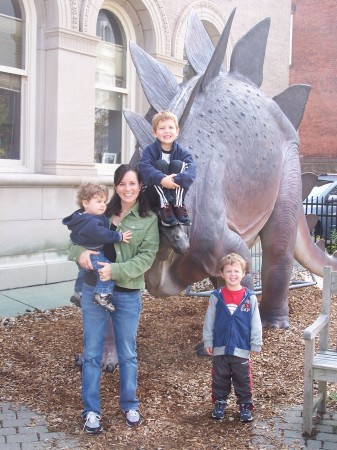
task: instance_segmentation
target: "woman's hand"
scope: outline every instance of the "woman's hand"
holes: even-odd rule
[[[100,278],[101,281],[107,281],[112,279],[112,277],[111,264],[98,261],[97,263],[103,267],[100,269],[98,271]]]
[[[88,270],[94,270],[94,269],[91,262],[90,257],[91,254],[99,254],[99,252],[94,251],[90,250],[86,250],[82,252],[77,261],[78,263],[83,269]]]

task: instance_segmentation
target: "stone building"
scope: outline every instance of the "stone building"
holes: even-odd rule
[[[291,37],[291,0],[285,0],[173,0],[168,2],[161,0],[0,0],[0,198],[1,202],[0,229],[0,290],[25,286],[58,282],[75,278],[76,265],[66,261],[68,230],[61,223],[61,218],[74,210],[76,189],[82,181],[94,180],[111,185],[113,173],[117,164],[129,161],[136,143],[123,117],[123,107],[143,114],[147,111],[148,105],[140,87],[129,53],[128,43],[132,41],[163,63],[182,81],[186,62],[184,58],[184,34],[189,13],[192,8],[197,12],[215,45],[231,11],[236,8],[225,64],[229,62],[230,55],[235,42],[261,20],[269,15],[271,24],[265,60],[263,89],[270,97],[279,93],[289,86],[289,64]]]
[[[337,141],[336,136],[337,126],[336,115],[337,93],[337,43],[336,39],[337,23],[337,3],[333,0],[323,0],[318,3],[312,0],[293,0],[293,32],[292,55],[290,70],[290,84],[305,83],[311,85],[311,91],[303,120],[299,129],[299,133],[301,141],[302,171],[310,171],[318,174],[329,172],[337,173]]]

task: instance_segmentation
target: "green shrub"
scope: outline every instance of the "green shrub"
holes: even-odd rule
[[[331,244],[330,246],[329,253],[333,254],[337,249],[337,230],[335,230],[331,233],[330,238]]]

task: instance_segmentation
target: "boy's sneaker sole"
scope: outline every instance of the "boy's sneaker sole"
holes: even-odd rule
[[[225,417],[225,415],[221,416],[222,417],[216,416],[215,417],[212,413],[212,419],[215,420],[223,420]]]
[[[186,207],[184,206],[174,206],[173,208],[173,212],[179,224],[185,226],[189,226],[191,225],[191,221],[189,215],[188,217],[188,212]]]
[[[248,423],[252,421],[253,421],[253,417],[252,416],[249,418],[241,418],[240,416],[240,421],[244,423]]]
[[[159,217],[161,224],[166,227],[173,227],[179,225],[179,223],[173,212],[172,205],[169,204],[159,209],[157,213]]]
[[[225,416],[225,414],[220,415],[216,415],[213,411],[212,414],[212,418],[215,420],[223,420]]]
[[[71,296],[70,301],[70,302],[74,304],[75,306],[80,307],[81,307],[81,298],[80,294],[76,293],[75,293]]]
[[[113,298],[111,297],[113,296],[109,295],[105,297],[101,297],[101,295],[99,294],[95,294],[93,300],[94,303],[102,307],[110,312],[114,312],[115,310],[115,308],[113,304],[109,302],[109,299]]]

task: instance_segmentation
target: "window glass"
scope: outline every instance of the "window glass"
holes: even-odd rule
[[[115,163],[120,162],[121,158],[120,152],[121,150],[121,138],[122,116],[122,95],[123,94],[96,89],[95,129],[95,162],[102,163]]]
[[[99,14],[97,24],[97,36],[101,37],[102,41],[98,46],[97,58],[96,75],[95,126],[95,163],[121,163],[122,135],[122,120],[123,94],[119,91],[126,88],[126,40],[123,28],[118,19],[110,11],[102,9]]]
[[[0,0],[0,65],[12,67],[20,69],[24,69],[24,23],[19,2],[16,0]]]
[[[19,19],[23,19],[20,4],[18,0],[1,0],[0,3],[0,14],[6,15],[12,17],[18,18]]]
[[[109,44],[104,42],[99,45],[97,59],[96,84],[103,88],[109,88],[118,87],[125,88],[125,49],[121,46],[113,44]]]
[[[121,26],[119,21],[110,11],[106,10],[101,10],[99,13],[96,30],[96,34],[101,37],[103,41],[122,46],[125,44],[124,39],[124,34]]]
[[[124,32],[117,18],[109,11],[101,10],[98,17],[97,28],[97,35],[103,39],[98,48],[96,78],[96,84],[103,88],[109,88],[118,87],[125,88],[126,49]]]
[[[0,71],[0,159],[20,159],[20,120],[21,98],[21,77],[16,75],[1,73]]]

